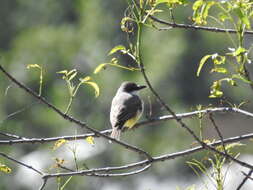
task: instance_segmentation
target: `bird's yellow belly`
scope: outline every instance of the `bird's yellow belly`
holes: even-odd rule
[[[141,112],[138,112],[135,117],[134,117],[130,119],[125,122],[124,127],[131,128],[136,124],[139,119],[141,115]]]

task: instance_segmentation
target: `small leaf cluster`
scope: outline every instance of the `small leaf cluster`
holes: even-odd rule
[[[76,69],[73,69],[69,71],[67,70],[63,70],[56,73],[58,73],[62,75],[62,79],[66,82],[69,93],[70,98],[69,103],[65,112],[66,113],[68,112],[72,103],[73,98],[75,97],[81,85],[86,85],[86,84],[92,87],[95,91],[95,97],[98,97],[99,95],[99,87],[96,82],[90,81],[93,79],[89,76],[83,77],[84,78],[79,78],[79,82],[76,84],[75,85],[73,81],[77,74],[78,73]]]
[[[248,56],[252,48],[245,48],[244,42],[245,30],[251,28],[251,21],[253,18],[253,6],[252,2],[248,0],[244,0],[218,1],[209,1],[197,0],[194,4],[196,10],[204,9],[203,6],[211,5],[209,6],[214,6],[219,9],[219,14],[216,16],[208,16],[224,27],[226,23],[230,23],[234,28],[236,32],[236,36],[232,36],[228,32],[227,34],[232,43],[234,47],[232,48],[228,48],[228,52],[222,55],[217,53],[206,55],[200,60],[199,66],[197,72],[197,76],[199,76],[204,64],[210,59],[213,64],[213,66],[209,73],[219,73],[222,77],[218,80],[214,81],[210,88],[210,98],[221,98],[224,94],[221,88],[224,82],[232,86],[237,86],[237,80],[253,85],[252,81],[251,81],[247,71],[246,65],[252,63]],[[208,14],[204,14],[205,10],[202,14],[198,13],[194,16],[196,24],[206,24],[207,20]]]
[[[37,64],[29,64],[28,66],[27,64],[27,69],[38,69],[40,72],[40,76],[39,89],[39,93],[38,93],[40,97],[42,92],[43,77],[43,70],[42,66],[41,66]]]
[[[109,61],[111,62],[106,63],[102,63],[97,66],[94,71],[94,74],[98,74],[101,70],[105,70],[108,66],[111,66],[127,70],[132,71],[137,71],[141,69],[134,67],[129,67],[123,66],[119,64],[119,60],[115,57],[114,57]],[[134,59],[135,59],[134,55],[131,54],[129,49],[126,49],[126,47],[122,45],[118,45],[113,48],[112,48],[108,54],[108,55],[112,55],[118,52],[122,53],[123,55],[126,54],[127,54]]]
[[[208,153],[213,155],[209,155],[204,159],[200,161],[196,159],[190,160],[192,161],[187,161],[187,163],[197,176],[201,177],[201,173],[202,174],[206,175],[211,182],[215,184],[217,190],[218,189],[224,189],[224,183],[226,175],[226,171],[225,173],[223,169],[225,163],[227,163],[227,158],[218,154]],[[223,146],[221,145],[215,148],[219,151],[223,151],[232,156],[236,158],[237,157],[240,155],[235,153],[233,151],[234,148],[239,146],[243,146],[243,144],[239,143],[232,143]],[[205,143],[211,143],[211,141],[209,140],[205,140]]]
[[[242,60],[247,60],[247,63],[251,63],[247,56],[247,50],[241,47],[240,47],[235,50],[235,49],[230,48],[230,52],[228,53],[224,56],[217,53],[209,55],[205,55],[200,61],[199,66],[197,72],[197,76],[199,76],[202,69],[205,63],[210,59],[213,65],[212,70],[211,68],[210,73],[218,73],[222,75],[223,76],[221,79],[214,81],[210,88],[210,98],[218,98],[223,96],[223,93],[221,87],[222,87],[222,83],[225,82],[231,86],[237,86],[237,83],[235,79],[236,79],[248,84],[253,84],[247,77],[245,70],[245,62],[242,62]],[[227,65],[226,67],[226,62],[231,65],[232,71],[231,69],[229,70]],[[237,62],[235,63],[229,60],[233,59]]]

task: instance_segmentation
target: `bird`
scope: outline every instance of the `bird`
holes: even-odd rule
[[[133,82],[126,81],[121,84],[116,93],[116,94],[112,100],[112,102],[110,112],[110,120],[112,128],[111,138],[113,138],[117,140],[120,140],[120,136],[121,132],[124,127],[128,128],[132,128],[134,126],[141,116],[144,108],[144,104],[142,100],[138,95],[138,92],[142,89],[146,88],[146,86],[144,85],[137,85],[137,84]]]

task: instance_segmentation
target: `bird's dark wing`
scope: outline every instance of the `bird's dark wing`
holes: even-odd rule
[[[122,94],[122,96],[117,97],[113,102],[112,108],[113,106],[114,108],[115,109],[111,111],[117,114],[114,115],[114,119],[115,121],[113,125],[115,127],[117,127],[121,129],[126,121],[136,116],[137,112],[142,110],[142,102],[140,98],[136,95]]]

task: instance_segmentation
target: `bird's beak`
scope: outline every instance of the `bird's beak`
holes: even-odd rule
[[[146,86],[144,85],[138,85],[138,90],[140,90],[146,88]]]

